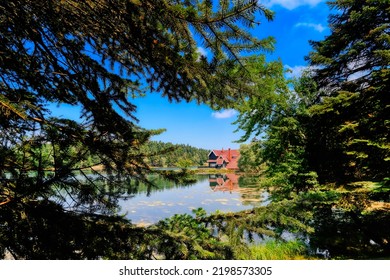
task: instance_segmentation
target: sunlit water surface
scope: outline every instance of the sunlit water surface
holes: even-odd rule
[[[160,182],[159,188],[153,190],[148,194],[145,192],[139,193],[135,197],[125,200],[120,203],[122,213],[126,213],[127,218],[136,224],[145,225],[156,223],[160,220],[171,217],[175,214],[192,214],[192,210],[200,207],[206,210],[207,213],[212,213],[217,211],[226,212],[233,212],[250,209],[267,203],[268,194],[254,185],[249,184],[234,174],[226,174],[224,175],[201,175],[197,176],[197,182],[189,186],[176,186],[168,187],[164,186],[165,182]]]

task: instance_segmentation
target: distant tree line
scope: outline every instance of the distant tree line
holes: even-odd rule
[[[159,141],[149,141],[142,147],[142,151],[147,155],[145,161],[153,167],[178,167],[201,166],[207,161],[208,157],[209,150],[198,148],[185,144],[174,144],[170,142],[166,143]]]

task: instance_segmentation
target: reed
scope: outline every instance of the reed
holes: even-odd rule
[[[248,250],[240,252],[236,257],[237,259],[248,260],[294,260],[313,259],[307,253],[307,248],[303,242],[297,241],[287,241],[285,242],[272,240],[265,243],[256,245],[251,245]]]

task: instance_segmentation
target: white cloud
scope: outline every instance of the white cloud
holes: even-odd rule
[[[311,6],[315,6],[321,2],[324,2],[324,0],[262,0],[264,1],[260,1],[260,3],[270,7],[275,5],[279,5],[289,10],[292,10],[300,6],[308,5]]]
[[[288,65],[285,65],[284,68],[290,71],[286,73],[286,77],[289,78],[299,78],[304,72],[313,73],[319,67],[313,66],[307,66],[297,65],[292,67]]]
[[[201,55],[205,56],[206,57],[208,53],[207,50],[202,47],[198,47],[197,50],[197,52]]]
[[[221,111],[215,112],[212,113],[212,116],[218,119],[230,118],[236,115],[237,113],[237,111],[233,109],[226,109]]]
[[[312,28],[319,32],[323,32],[326,28],[321,24],[309,23],[305,22],[301,22],[296,24],[295,23],[295,27],[305,27]]]
[[[360,59],[359,59],[349,62],[347,66],[349,71],[351,71],[352,74],[348,76],[347,81],[353,81],[363,77],[371,72],[368,70],[354,72],[357,70],[355,69],[360,69],[367,64],[367,60],[362,58]]]
[[[286,73],[286,77],[289,78],[296,78],[302,75],[302,73],[309,67],[305,66],[301,66],[301,65],[290,67],[292,66],[286,65],[285,64],[285,68],[289,70],[290,71]]]

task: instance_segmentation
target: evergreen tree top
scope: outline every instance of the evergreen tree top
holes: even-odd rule
[[[337,11],[329,17],[329,25],[332,33],[322,41],[318,42],[311,41],[314,50],[307,57],[312,66],[319,67],[316,71],[316,79],[321,87],[340,89],[341,84],[349,90],[354,90],[358,89],[362,86],[366,87],[373,84],[372,78],[374,73],[380,71],[386,75],[389,76],[390,54],[390,6],[388,0],[337,0],[329,3],[331,7]]]

